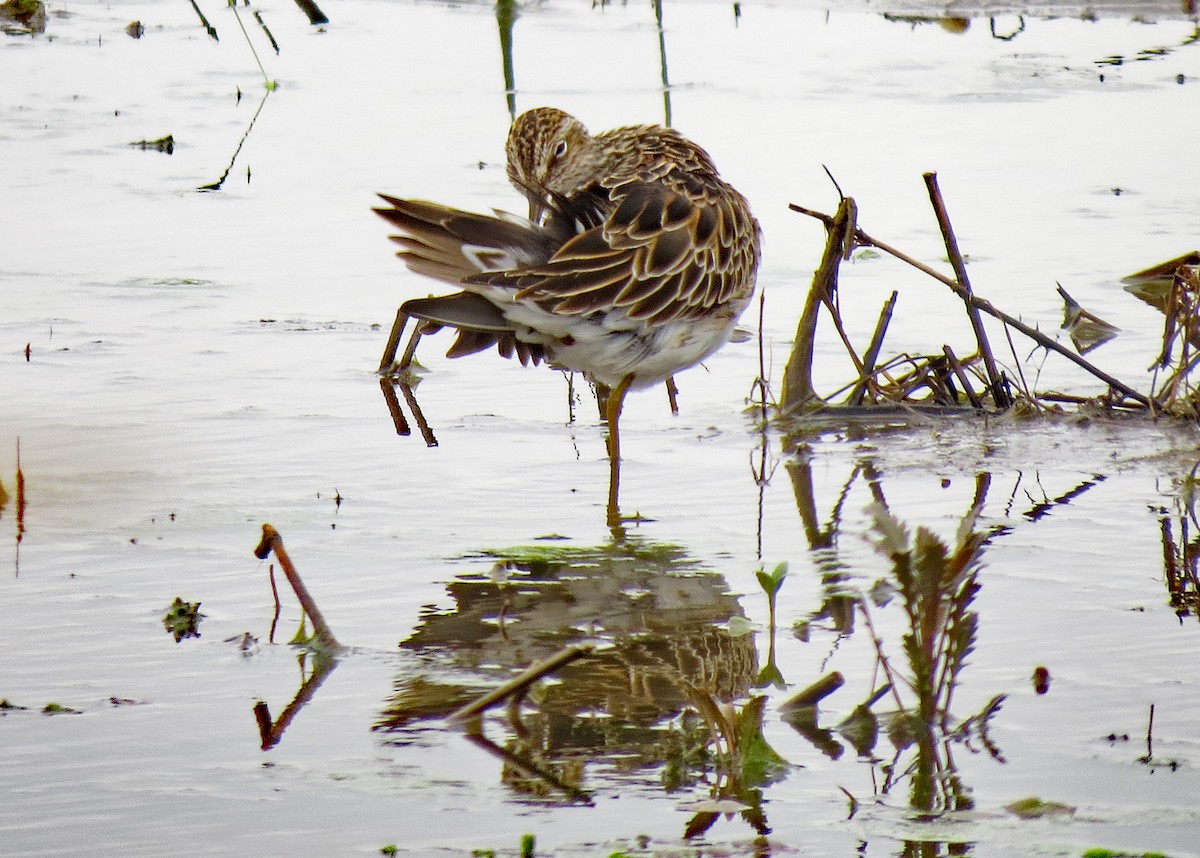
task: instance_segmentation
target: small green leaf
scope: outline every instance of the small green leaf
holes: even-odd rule
[[[763,568],[756,571],[756,578],[760,586],[767,595],[772,597],[777,593],[788,573],[788,564],[786,561],[778,564],[772,572],[768,574]]]

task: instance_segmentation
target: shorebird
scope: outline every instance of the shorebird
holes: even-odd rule
[[[610,390],[605,404],[611,471],[609,516],[615,517],[619,458],[619,419],[627,391],[657,385],[710,356],[729,340],[737,320],[753,296],[760,255],[760,229],[745,198],[720,177],[709,153],[673,129],[652,125],[629,126],[591,135],[580,121],[559,109],[542,107],[524,113],[513,122],[506,144],[508,178],[528,201],[528,216],[475,214],[424,201],[379,195],[389,206],[374,209],[401,232],[390,237],[402,247],[398,254],[411,270],[462,288],[460,293],[405,302],[400,313],[419,319],[425,331],[448,325],[460,333],[448,353],[453,358],[497,345],[502,354],[584,373],[589,380]]]

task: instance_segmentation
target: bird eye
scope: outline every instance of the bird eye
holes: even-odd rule
[[[559,142],[555,150],[554,155],[556,159],[564,156],[567,151],[567,142],[564,140]]]

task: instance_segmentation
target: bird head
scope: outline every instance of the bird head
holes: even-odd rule
[[[581,122],[564,112],[555,108],[541,107],[523,113],[513,123],[506,143],[507,173],[510,180],[529,200],[531,222],[540,223],[554,197],[572,197],[594,182],[599,160],[595,142]]]

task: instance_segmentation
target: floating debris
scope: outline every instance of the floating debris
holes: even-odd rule
[[[14,26],[10,24],[5,24],[0,27],[3,31],[14,35],[27,34],[39,34],[44,32],[46,28],[46,8],[42,0],[8,0],[0,4],[0,21],[13,22],[22,26]]]
[[[177,643],[186,638],[201,637],[198,629],[199,623],[206,616],[199,612],[200,603],[186,602],[177,596],[163,617],[163,625],[167,632],[173,635]]]
[[[1051,801],[1045,801],[1036,797],[1026,797],[1004,806],[1005,810],[1022,819],[1030,820],[1036,819],[1071,816],[1077,811],[1075,807]]]
[[[48,715],[71,714],[81,714],[80,710],[65,706],[54,702],[49,702],[42,709],[42,714]]]
[[[169,155],[173,154],[175,144],[173,139],[173,135],[169,134],[161,138],[150,141],[144,140],[132,142],[129,145],[140,149],[144,151],[155,151],[162,152]]]

